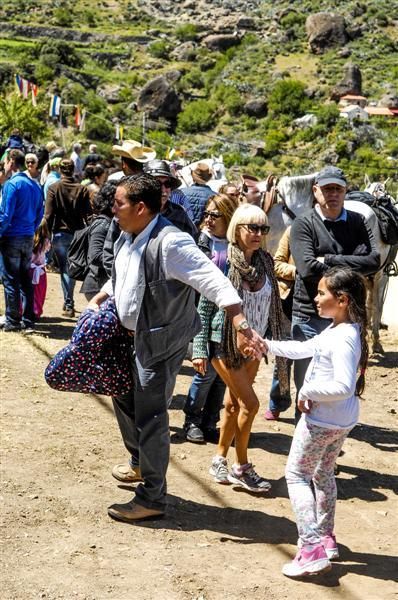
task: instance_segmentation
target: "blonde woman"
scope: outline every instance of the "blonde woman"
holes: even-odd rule
[[[259,409],[259,401],[252,386],[260,364],[257,356],[243,357],[237,349],[236,334],[231,321],[219,310],[205,298],[201,296],[198,309],[202,319],[203,331],[194,339],[194,366],[199,373],[205,374],[208,359],[227,386],[224,402],[225,411],[222,418],[219,443],[209,471],[217,483],[225,484],[232,483],[253,492],[266,492],[272,485],[257,473],[248,458],[248,445],[253,421]],[[282,311],[277,282],[274,273],[273,259],[265,249],[265,237],[269,230],[266,216],[263,210],[254,205],[244,204],[236,210],[231,220],[227,232],[228,246],[228,276],[242,299],[243,310],[247,320],[240,322],[239,329],[253,327],[260,335],[264,335],[269,325],[274,339],[281,339],[282,331]],[[287,386],[287,373],[284,359],[278,359],[280,383],[284,390]],[[233,440],[235,444],[236,461],[229,472],[227,461],[227,455]],[[197,360],[202,355],[202,361]]]

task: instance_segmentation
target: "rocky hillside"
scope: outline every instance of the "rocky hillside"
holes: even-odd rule
[[[5,101],[0,99],[0,130],[5,136],[13,125],[28,128],[42,140],[57,136],[66,144],[77,138],[98,141],[106,153],[115,134],[116,125],[123,127],[124,137],[145,138],[163,156],[170,147],[192,160],[211,154],[222,154],[228,167],[237,166],[261,175],[271,171],[281,174],[301,173],[316,169],[326,162],[340,165],[348,171],[354,181],[361,184],[365,172],[373,178],[397,177],[398,141],[397,116],[360,114],[362,120],[341,118],[339,110],[339,98],[346,94],[363,95],[368,106],[398,107],[398,4],[396,0],[341,1],[305,0],[301,2],[257,0],[182,0],[102,0],[96,5],[78,0],[21,0],[17,6],[3,4],[0,10],[0,84]],[[14,96],[13,77],[16,73],[39,86],[37,109]],[[63,129],[48,118],[49,96],[54,93],[61,95],[63,106]],[[73,125],[76,105],[86,110],[86,126],[82,133]]]

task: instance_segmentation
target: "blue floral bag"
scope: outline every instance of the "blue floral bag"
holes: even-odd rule
[[[122,326],[117,315],[115,303],[113,298],[109,298],[100,307],[99,311],[85,310],[80,317],[78,321],[69,344],[55,355],[45,370],[45,378],[48,385],[56,390],[74,392],[95,393],[114,396],[126,393],[132,388],[133,384],[129,360],[131,341],[126,331]]]

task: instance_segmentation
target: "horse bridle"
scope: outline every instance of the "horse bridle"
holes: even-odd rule
[[[285,198],[278,188],[278,180],[277,176],[270,174],[266,180],[266,191],[264,192],[264,196],[262,204],[262,207],[265,213],[268,214],[272,207],[277,204],[281,204],[282,210],[293,220],[295,221],[296,215],[288,206]]]

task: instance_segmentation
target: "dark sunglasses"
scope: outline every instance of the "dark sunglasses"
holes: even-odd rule
[[[245,228],[251,233],[258,234],[260,231],[262,235],[264,235],[268,234],[270,230],[270,226],[266,225],[248,224],[241,224],[241,226]]]
[[[214,212],[206,211],[204,213],[204,218],[218,219],[218,218],[222,217],[222,214]]]
[[[30,160],[26,161],[26,163],[27,165],[32,164],[36,164],[36,161]]]
[[[166,187],[164,188],[171,189],[173,187],[173,183],[169,180],[167,181],[163,181],[161,182],[161,186]]]

